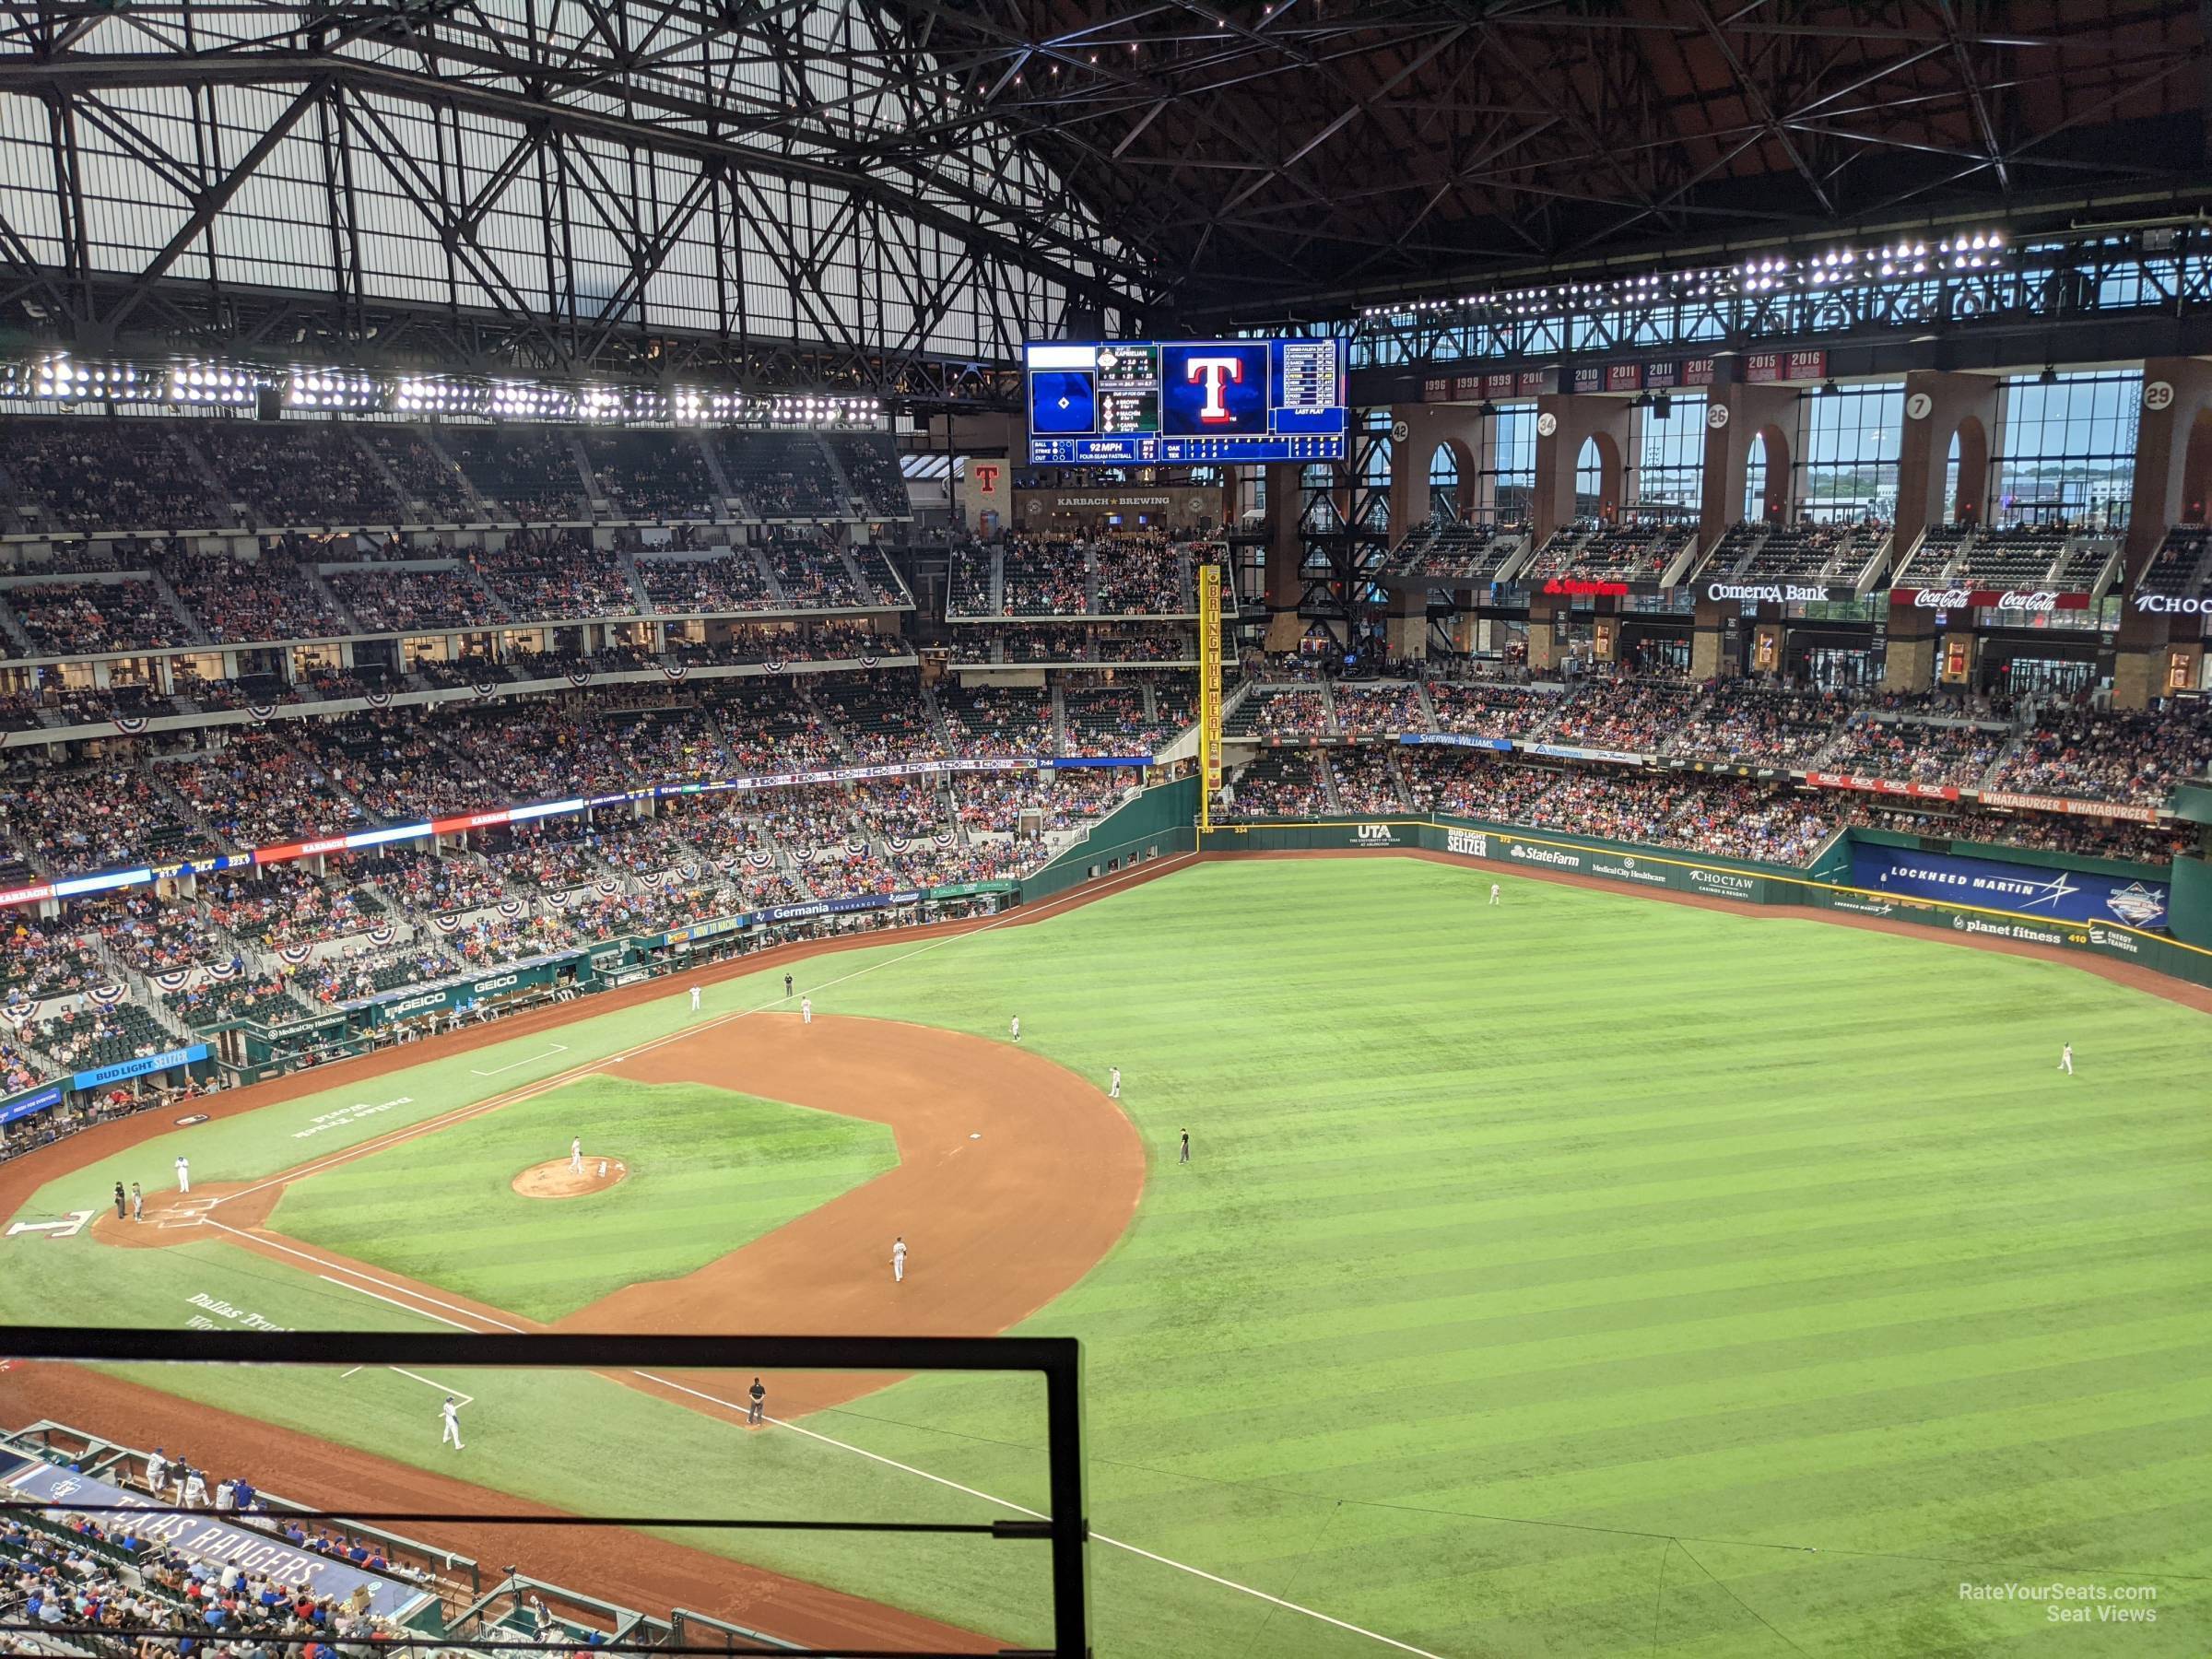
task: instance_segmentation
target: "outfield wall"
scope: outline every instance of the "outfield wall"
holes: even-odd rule
[[[2028,912],[1865,889],[1831,878],[1835,850],[1827,851],[1814,870],[1703,856],[1606,840],[1435,815],[1275,822],[1218,827],[1201,837],[1203,852],[1226,853],[1289,851],[1425,851],[1449,853],[1512,867],[1607,879],[1627,886],[1750,903],[1830,910],[1906,922],[1962,934],[2057,947],[2126,962],[2198,985],[2212,986],[2212,950],[2122,924],[2057,922]]]

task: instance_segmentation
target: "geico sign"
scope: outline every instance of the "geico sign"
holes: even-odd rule
[[[1826,585],[1806,585],[1787,583],[1765,584],[1735,584],[1715,582],[1709,584],[1706,596],[1711,600],[1774,603],[1823,602],[1828,597]]]
[[[2140,611],[2154,614],[2188,615],[2212,614],[2212,596],[2180,597],[2149,592],[2138,592],[2134,598],[2135,607]]]

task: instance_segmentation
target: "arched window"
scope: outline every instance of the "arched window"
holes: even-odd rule
[[[1941,502],[1943,522],[1957,522],[1960,516],[1959,509],[1962,448],[1960,433],[1955,429],[1950,438],[1946,466],[1945,480]]]
[[[1429,474],[1430,523],[1438,524],[1449,524],[1456,520],[1460,470],[1456,453],[1449,443],[1439,443],[1431,455]]]
[[[1768,458],[1766,440],[1763,432],[1754,435],[1747,458],[1743,521],[1751,524],[1762,522],[1766,516]]]
[[[1595,518],[1603,509],[1604,463],[1598,443],[1594,436],[1585,440],[1577,458],[1575,478],[1575,513],[1578,518]]]

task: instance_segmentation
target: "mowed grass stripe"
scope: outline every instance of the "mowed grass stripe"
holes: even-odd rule
[[[1721,914],[1505,877],[1506,904],[1487,906],[1488,873],[1387,860],[1205,865],[1033,928],[1005,928],[907,961],[892,947],[829,959],[822,1011],[913,1019],[1000,1041],[1018,1011],[1028,1046],[1094,1079],[1116,1064],[1154,1167],[1129,1235],[1088,1278],[1025,1327],[1086,1338],[1094,1527],[1445,1653],[1623,1654],[1769,1655],[1791,1650],[1735,1602],[1740,1595],[1805,1652],[1842,1656],[2046,1652],[2039,1618],[1958,1599],[1959,1561],[2005,1560],[2023,1573],[2124,1567],[2173,1576],[2166,1621],[2117,1652],[2201,1653],[2212,1638],[2183,1574],[2207,1571],[2205,1304],[2212,1230],[2202,1084],[2212,1021],[2065,968],[1814,924]],[[549,1434],[598,1438],[565,1391],[512,1450],[488,1427],[488,1479],[537,1495],[693,1502],[683,1471],[727,1464],[761,1512],[894,1512],[911,1488],[917,1510],[981,1519],[983,1507],[847,1456],[677,1431],[658,1408],[610,1424],[616,1465],[544,1471],[526,1453]],[[1044,1497],[1035,1391],[1009,1382],[920,1377],[819,1419],[822,1431],[1033,1507]],[[1101,1653],[1374,1654],[1373,1645],[1108,1551],[1094,1565]],[[870,1594],[1030,1638],[1006,1554],[748,1539],[722,1547]],[[1756,1540],[1939,1557],[1928,1564],[1752,1548]],[[321,1431],[415,1456],[404,1433],[321,1418]],[[73,1288],[118,1306],[137,1253]],[[780,994],[780,972],[712,989],[724,1007]],[[1746,1541],[1695,1546],[1702,1569],[1649,1533]],[[1175,1164],[1176,1131],[1189,1125],[1196,1162]],[[2070,1035],[2081,1075],[2052,1070]]]

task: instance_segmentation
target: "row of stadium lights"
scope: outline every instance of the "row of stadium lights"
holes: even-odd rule
[[[282,374],[200,364],[140,366],[128,363],[78,362],[59,353],[27,363],[0,364],[0,397],[194,406],[253,406],[265,386],[282,390],[284,406],[290,409],[477,416],[493,418],[618,423],[646,421],[829,425],[873,424],[884,418],[886,407],[877,397],[742,393],[681,388],[666,393],[646,388],[563,387],[531,382],[483,382],[406,376],[385,378],[349,372],[296,370]]]
[[[2001,231],[1976,230],[1939,239],[1935,244],[1909,240],[1869,249],[1843,248],[1795,260],[1786,255],[1761,256],[1735,265],[1648,274],[1597,282],[1572,283],[1365,308],[1360,319],[1402,321],[1426,314],[1473,308],[1523,316],[1561,312],[1600,305],[1634,305],[1668,298],[1679,300],[1782,291],[1794,288],[1817,290],[1851,284],[1907,280],[1934,276],[1967,275],[1997,267],[2009,251]]]

